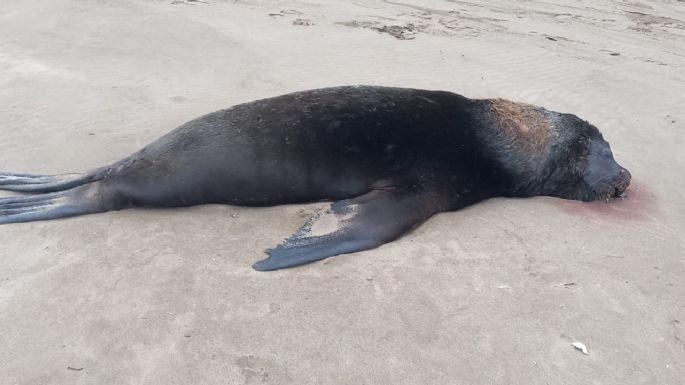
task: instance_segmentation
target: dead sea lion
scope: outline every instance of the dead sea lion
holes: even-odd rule
[[[498,99],[470,99],[450,92],[367,86],[347,86],[298,92],[239,105],[202,116],[179,127],[139,151],[115,163],[84,174],[51,176],[0,172],[0,189],[40,193],[27,196],[0,198],[0,224],[42,220],[142,206],[172,207],[216,203],[262,206],[325,200],[333,201],[329,208],[315,215],[298,232],[267,252],[269,257],[253,265],[256,270],[272,270],[299,265],[341,254],[374,248],[393,240],[438,212],[455,210],[491,197],[526,197],[540,195],[587,201],[621,196],[630,182],[630,173],[616,163],[609,146],[596,127],[572,114],[556,113],[540,107]]]

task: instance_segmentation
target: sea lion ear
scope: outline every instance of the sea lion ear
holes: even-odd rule
[[[411,228],[421,223],[437,212],[449,209],[447,196],[427,188],[422,189],[396,187],[385,190],[374,190],[356,198],[334,202],[328,208],[317,213],[294,234],[275,247],[266,251],[269,257],[254,264],[253,269],[260,271],[275,270],[305,264],[341,254],[345,254],[374,248],[395,239]]]

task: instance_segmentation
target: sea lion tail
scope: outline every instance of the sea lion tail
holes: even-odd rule
[[[114,207],[104,203],[110,201],[107,193],[108,189],[101,186],[102,182],[94,182],[75,187],[67,190],[50,193],[24,196],[4,197],[0,199],[0,224],[35,221],[62,218],[72,216],[116,210],[123,207]]]
[[[24,192],[48,193],[66,190],[95,181],[99,179],[99,172],[94,172],[83,174],[44,175],[28,174],[24,174],[5,172],[0,172],[0,190]]]

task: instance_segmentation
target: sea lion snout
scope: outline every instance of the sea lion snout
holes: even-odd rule
[[[624,197],[625,192],[631,181],[631,172],[614,162],[614,167],[609,168],[619,169],[617,171],[609,173],[607,177],[597,182],[596,187],[597,195],[597,199],[609,200],[611,198]]]
[[[610,149],[607,143],[598,141],[591,145],[587,165],[585,169],[584,178],[592,193],[584,200],[608,200],[615,197],[622,197],[631,181],[631,173],[616,162]]]
[[[619,197],[623,196],[626,190],[630,183],[631,179],[631,174],[628,170],[620,166],[619,165],[620,169],[612,184],[615,189],[614,197]]]

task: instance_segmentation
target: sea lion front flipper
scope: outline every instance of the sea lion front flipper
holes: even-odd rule
[[[263,271],[275,270],[309,263],[340,254],[351,253],[374,248],[391,241],[424,221],[434,214],[449,209],[449,195],[442,190],[426,187],[394,187],[389,189],[375,190],[358,197],[335,202],[327,209],[321,211],[312,218],[295,234],[274,248],[267,250],[268,258],[257,262],[253,266],[256,270]]]

